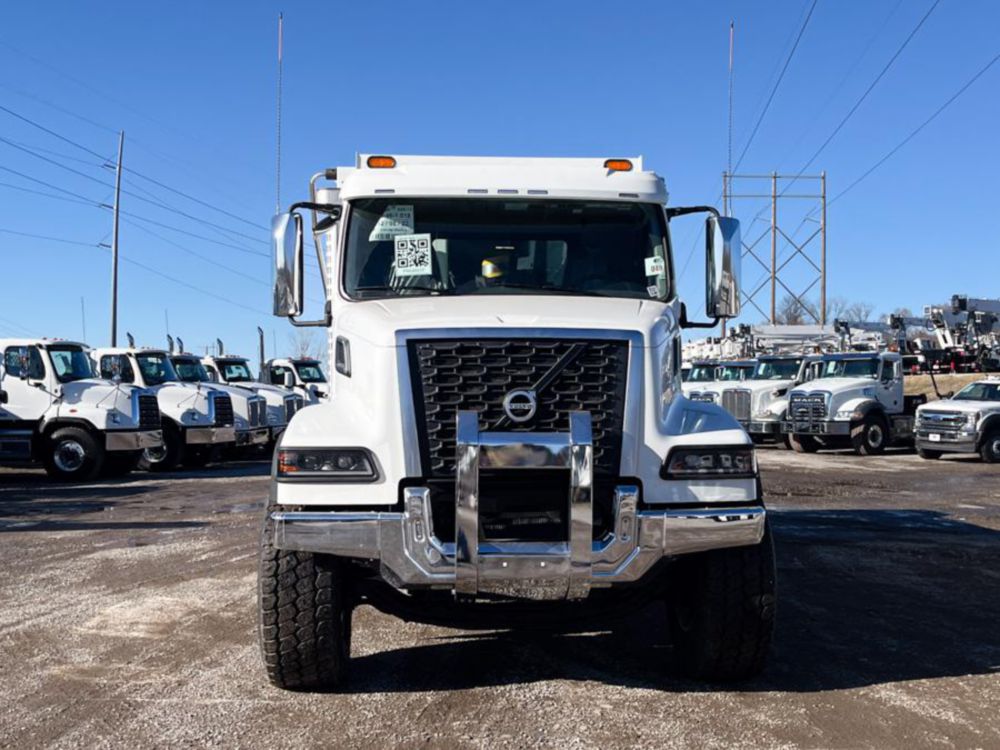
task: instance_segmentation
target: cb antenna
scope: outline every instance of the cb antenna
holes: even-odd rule
[[[281,207],[281,114],[282,92],[282,69],[283,47],[283,14],[279,12],[278,23],[277,63],[276,110],[276,205],[275,214],[280,213]]]

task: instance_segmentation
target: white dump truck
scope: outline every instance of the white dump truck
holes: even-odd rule
[[[916,411],[916,445],[919,455],[926,459],[938,459],[945,453],[979,453],[984,461],[990,463],[1000,462],[1000,378],[990,377],[971,383],[949,398],[921,405]]]
[[[270,384],[289,388],[295,393],[301,395],[306,405],[317,403],[329,395],[329,385],[320,361],[310,358],[275,358],[264,361],[261,367],[261,380]]]
[[[326,688],[343,682],[350,654],[351,611],[363,602],[408,619],[497,628],[539,617],[577,628],[585,618],[665,599],[678,666],[689,674],[711,680],[744,678],[762,669],[771,635],[775,600],[773,555],[753,445],[735,420],[717,405],[689,401],[680,393],[681,328],[692,325],[676,292],[669,226],[685,214],[706,213],[707,328],[739,312],[739,224],[710,207],[668,208],[665,182],[637,159],[548,159],[375,156],[314,176],[309,200],[274,218],[276,313],[299,325],[317,325],[328,331],[334,368],[331,398],[298,412],[280,440],[263,528],[259,574],[260,637],[267,674],[285,688]],[[321,316],[306,321],[303,293],[304,235],[311,230],[326,281]]]
[[[137,385],[156,393],[163,432],[163,446],[145,449],[140,465],[151,471],[167,471],[182,465],[192,468],[202,467],[223,450],[232,447],[236,441],[232,398],[219,389],[206,385],[181,382],[172,366],[169,353],[161,349],[126,347],[98,348],[90,351],[95,370],[104,379]]]
[[[245,388],[226,385],[213,381],[198,356],[184,352],[181,346],[181,352],[170,355],[171,364],[178,378],[181,382],[207,385],[228,395],[232,403],[235,434],[235,448],[241,452],[245,449],[261,449],[271,443],[271,432],[267,424],[267,403],[264,398]]]
[[[914,438],[914,420],[917,407],[926,401],[926,396],[905,396],[901,355],[896,352],[862,352],[824,355],[816,378],[791,390],[786,418],[781,430],[788,435],[792,448],[799,452],[814,452],[822,448],[851,448],[860,455],[877,455],[894,443],[912,443]]]
[[[163,446],[161,418],[155,393],[141,387],[99,379],[94,376],[86,345],[70,341],[39,339],[0,339],[0,465],[41,462],[50,476],[63,480],[84,481],[101,475],[123,475],[135,468],[143,451]]]
[[[266,399],[266,424],[270,431],[270,444],[275,444],[285,429],[288,422],[296,412],[304,406],[305,402],[303,396],[292,393],[290,388],[268,384],[255,379],[251,370],[248,359],[239,356],[222,354],[202,357],[201,361],[212,382],[242,389]]]

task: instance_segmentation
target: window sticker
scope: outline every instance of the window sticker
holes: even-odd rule
[[[659,299],[659,291],[658,286],[652,285],[647,287],[647,292],[650,297],[654,299]]]
[[[645,270],[647,276],[665,277],[665,263],[663,258],[658,256],[654,256],[645,258]]]
[[[414,207],[410,205],[389,205],[376,223],[368,238],[370,242],[384,241],[391,240],[397,236],[411,234],[414,230]]]
[[[399,277],[432,275],[431,234],[408,234],[395,236],[395,275]]]

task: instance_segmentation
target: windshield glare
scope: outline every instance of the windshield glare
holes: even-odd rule
[[[727,365],[719,367],[719,375],[718,379],[722,381],[737,381],[744,380],[752,368],[744,366],[735,366]]]
[[[306,383],[326,383],[326,378],[318,362],[297,362],[295,364],[300,380]]]
[[[90,360],[80,347],[68,346],[51,346],[47,348],[56,377],[60,382],[65,383],[89,378],[93,376],[92,366]]]
[[[802,359],[793,359],[791,360],[762,360],[758,361],[751,379],[758,380],[789,380],[797,378]]]
[[[713,365],[694,365],[691,369],[686,382],[711,382],[715,380],[716,372],[717,368]]]
[[[419,295],[524,294],[558,294],[668,300],[671,294],[669,241],[661,205],[624,202],[571,201],[480,198],[356,199],[351,205],[343,278],[347,294],[358,299]]]
[[[217,360],[217,364],[222,375],[222,379],[226,382],[253,382],[253,377],[246,360]]]
[[[190,358],[173,358],[171,361],[178,380],[185,382],[209,382],[210,380],[207,371],[198,359]]]
[[[877,377],[879,368],[879,361],[876,357],[871,359],[856,359],[834,360],[826,362],[820,377],[824,378],[837,377],[867,377],[873,379]]]
[[[967,386],[957,393],[952,399],[956,400],[983,401],[993,401],[1000,402],[1000,383],[974,383]]]
[[[136,357],[145,382],[149,386],[160,385],[164,383],[178,380],[176,375],[167,356],[161,353],[138,353]]]

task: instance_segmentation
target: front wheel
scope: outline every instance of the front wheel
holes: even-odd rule
[[[1000,429],[993,429],[985,435],[980,448],[980,454],[984,462],[989,463],[1000,463]]]
[[[764,539],[757,545],[716,550],[689,556],[678,561],[674,585],[668,598],[671,635],[678,665],[687,676],[697,679],[717,682],[746,679],[757,675],[764,667],[773,635],[776,599],[776,574],[773,545],[769,527],[765,527]]]
[[[888,428],[883,418],[877,414],[867,414],[860,426],[851,429],[851,439],[852,447],[858,455],[868,456],[881,454],[885,451],[888,441]]]
[[[788,442],[793,451],[800,453],[814,453],[818,451],[820,447],[819,441],[814,437],[810,435],[797,435],[793,433],[788,433]]]
[[[56,430],[46,441],[43,458],[44,467],[51,477],[65,481],[86,481],[97,477],[103,467],[105,456],[104,448],[87,430],[77,427],[65,427]]]
[[[348,578],[340,561],[332,557],[305,552],[276,549],[273,545],[273,522],[269,519],[273,506],[267,508],[261,539],[258,578],[258,601],[259,635],[265,669],[270,682],[277,687],[294,690],[315,690],[336,688],[345,681],[350,655],[352,600],[348,592]]]
[[[163,444],[158,447],[144,449],[139,464],[142,469],[152,472],[160,472],[173,470],[181,461],[184,446],[181,435],[178,430],[169,425],[164,425],[162,433]]]

